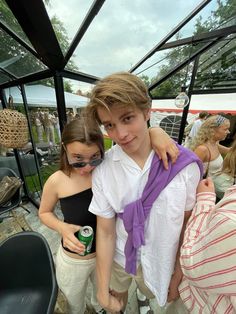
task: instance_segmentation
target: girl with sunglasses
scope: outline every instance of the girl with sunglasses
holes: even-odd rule
[[[62,239],[56,258],[56,273],[58,285],[61,290],[67,298],[70,314],[84,314],[86,306],[86,295],[89,278],[92,284],[91,303],[97,313],[106,313],[97,302],[96,297],[95,266],[96,261],[95,257],[96,239],[96,216],[88,211],[88,208],[92,198],[91,181],[91,174],[94,168],[100,164],[104,157],[104,151],[103,136],[99,128],[95,126],[90,126],[82,116],[81,118],[69,122],[65,127],[62,134],[62,138],[59,170],[49,177],[44,186],[39,211],[39,217],[43,223],[60,234]],[[173,142],[166,133],[159,128],[152,128],[150,132],[153,142],[159,141],[155,145],[155,150],[159,152],[158,155],[166,162],[167,158],[166,153],[168,153],[174,163],[178,155],[178,150]],[[92,226],[94,233],[94,238],[90,254],[83,256],[85,248],[76,235],[80,228],[86,225]],[[64,217],[64,221],[60,220],[54,213],[55,206],[59,202]]]

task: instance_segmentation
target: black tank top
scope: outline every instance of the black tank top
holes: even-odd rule
[[[91,202],[92,196],[92,192],[91,188],[86,190],[85,190],[76,194],[66,197],[61,198],[59,199],[61,207],[62,212],[64,217],[64,222],[71,224],[73,224],[83,226],[87,225],[92,227],[94,232],[94,238],[92,246],[91,253],[95,252],[96,243],[95,239],[96,229],[96,215],[93,214],[88,211],[89,206]],[[65,250],[71,252],[69,249],[64,247]]]

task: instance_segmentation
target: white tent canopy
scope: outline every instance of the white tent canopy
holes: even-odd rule
[[[57,107],[55,90],[54,88],[42,85],[25,85],[25,89],[27,101],[29,107]],[[77,95],[71,93],[65,92],[65,100],[67,108],[78,108],[85,107],[88,102],[88,98],[83,96]],[[10,94],[13,98],[13,104],[22,104],[23,102],[21,93],[19,87],[12,87],[9,89],[5,89],[7,100]]]
[[[226,94],[219,94],[197,95],[192,95],[189,110],[190,113],[197,113],[201,111],[207,111],[213,114],[218,112],[236,114],[236,93],[228,93]],[[174,112],[178,113],[184,110],[176,108],[174,99],[167,100],[152,100],[152,109],[155,111],[159,111]]]

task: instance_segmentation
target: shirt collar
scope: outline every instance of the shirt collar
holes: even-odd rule
[[[114,149],[113,158],[112,156],[114,163],[115,161],[119,161],[122,163],[127,164],[135,168],[141,169],[140,168],[134,160],[125,153],[119,145],[115,145],[112,149]],[[154,153],[154,152],[152,149],[148,157],[142,170],[142,172],[145,172],[150,169],[151,163]]]

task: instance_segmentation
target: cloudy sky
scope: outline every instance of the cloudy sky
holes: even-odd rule
[[[116,71],[128,70],[134,65],[146,54],[165,36],[197,6],[203,1],[197,0],[112,0],[106,0],[99,12],[96,16],[73,55],[73,59],[80,71],[101,77]],[[73,39],[80,25],[93,1],[89,0],[68,0],[64,1],[50,0],[51,5],[47,9],[50,17],[55,15],[62,21],[70,40]],[[194,21],[184,27],[186,28],[180,33],[183,37],[192,35]],[[206,17],[215,4],[217,0],[212,0],[211,4],[207,6],[201,14]],[[160,56],[156,56],[151,62],[155,62]],[[81,83],[79,88],[83,89]]]

